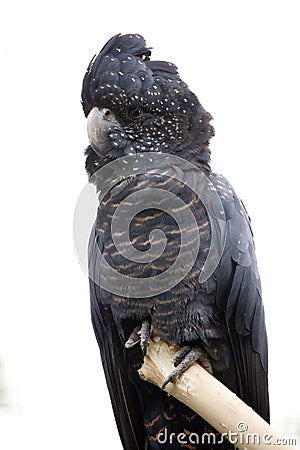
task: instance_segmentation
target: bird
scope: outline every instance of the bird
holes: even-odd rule
[[[89,144],[85,151],[86,159],[85,166],[91,183],[95,184],[100,199],[94,224],[91,231],[88,251],[91,316],[114,414],[122,445],[125,450],[228,449],[235,448],[201,417],[164,391],[166,385],[177,381],[190,364],[196,361],[252,408],[266,421],[270,420],[268,385],[268,348],[264,309],[250,218],[244,205],[227,179],[211,169],[210,141],[214,134],[211,114],[204,109],[197,97],[180,77],[177,66],[169,61],[152,60],[152,51],[141,34],[117,34],[111,38],[92,59],[83,78],[81,100],[87,123]],[[157,337],[179,348],[174,358],[174,370],[167,378],[161,389],[141,379],[138,374],[151,339]],[[201,62],[195,61],[195,71]]]

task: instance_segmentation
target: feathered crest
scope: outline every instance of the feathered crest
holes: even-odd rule
[[[82,94],[82,102],[85,115],[88,115],[92,105],[112,107],[120,110],[125,107],[131,106],[135,106],[137,102],[147,102],[147,100],[160,104],[160,96],[168,94],[173,91],[177,95],[187,86],[180,79],[175,65],[171,63],[163,61],[150,61],[151,52],[150,48],[146,46],[146,42],[144,38],[137,34],[130,34],[122,35],[118,34],[109,40],[98,54],[94,56],[89,65],[83,81]]]

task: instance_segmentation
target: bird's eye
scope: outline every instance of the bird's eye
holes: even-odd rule
[[[109,118],[111,115],[111,111],[109,109],[105,108],[103,110],[103,117],[105,118]]]
[[[143,110],[140,108],[138,107],[134,109],[129,112],[129,114],[130,118],[135,120],[139,118],[143,114]]]

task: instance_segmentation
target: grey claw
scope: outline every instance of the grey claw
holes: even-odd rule
[[[211,374],[213,373],[212,366],[207,354],[201,346],[189,347],[191,346],[186,346],[179,349],[176,353],[174,357],[174,363],[175,369],[168,375],[162,386],[163,390],[169,382],[174,383],[195,361],[199,361],[200,365],[204,368]]]
[[[176,382],[180,374],[176,372],[178,371],[176,369],[170,373],[164,381],[162,385],[162,389],[166,389],[164,388],[168,385],[167,384],[171,382],[174,383]]]
[[[129,349],[133,347],[137,344],[140,343],[140,348],[141,346],[143,356],[145,356],[147,348],[149,344],[150,338],[150,322],[148,321],[143,321],[141,325],[142,326],[136,326],[130,335],[128,339],[125,344],[125,348]]]
[[[125,348],[130,349],[141,341],[140,332],[140,326],[136,326],[138,327],[135,327],[125,344]]]

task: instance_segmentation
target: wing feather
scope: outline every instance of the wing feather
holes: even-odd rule
[[[125,450],[143,450],[145,447],[145,431],[140,406],[140,401],[135,386],[132,381],[131,374],[133,367],[127,360],[126,350],[120,340],[116,325],[114,321],[110,308],[102,304],[100,299],[101,291],[99,287],[93,280],[95,274],[90,273],[90,294],[92,323],[99,347],[105,376],[117,425],[122,443]],[[91,235],[89,247],[89,255],[92,259],[96,253],[95,248],[97,241],[96,235],[93,228]],[[94,270],[96,265],[90,264],[90,269]]]
[[[243,205],[226,179],[218,174],[213,181],[222,198],[227,221],[227,234],[224,252],[219,267],[217,293],[217,305],[224,311],[229,340],[231,344],[233,357],[236,369],[238,389],[237,394],[268,422],[269,420],[268,369],[268,347],[263,304],[261,294],[261,287],[258,272],[251,227],[249,218]]]

